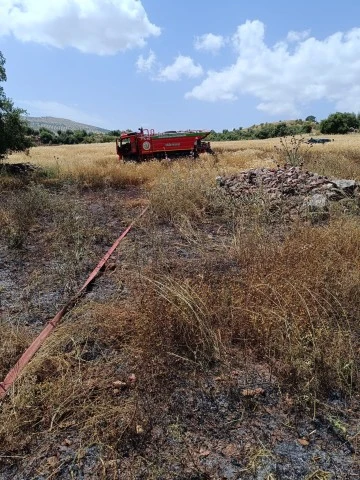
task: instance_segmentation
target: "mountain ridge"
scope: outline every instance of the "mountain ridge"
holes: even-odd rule
[[[84,130],[89,133],[106,133],[110,130],[102,128],[62,118],[47,116],[41,117],[23,116],[24,120],[26,120],[31,128],[35,130],[39,130],[41,128],[46,128],[52,132],[56,132],[59,130],[65,131],[68,130]]]

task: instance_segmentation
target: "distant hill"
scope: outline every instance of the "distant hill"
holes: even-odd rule
[[[65,131],[68,130],[84,130],[88,133],[107,133],[109,130],[93,126],[72,121],[67,119],[51,117],[36,117],[26,116],[25,119],[29,124],[29,126],[35,130],[39,130],[41,127],[46,128],[53,132],[57,132],[59,130]]]

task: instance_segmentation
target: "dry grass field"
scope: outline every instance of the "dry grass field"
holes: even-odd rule
[[[32,148],[29,154],[13,154],[8,161],[34,163],[42,168],[31,177],[0,175],[0,378],[4,376],[28,344],[85,279],[107,248],[145,205],[150,204],[149,213],[139,221],[88,293],[80,300],[29,365],[19,381],[0,404],[0,477],[5,480],[39,479],[305,479],[356,478],[359,473],[360,223],[358,209],[332,208],[329,221],[316,224],[301,221],[290,224],[268,211],[262,202],[235,202],[221,193],[216,185],[215,177],[257,167],[274,167],[285,162],[279,139],[212,143],[217,155],[201,159],[127,164],[118,162],[112,144]],[[306,169],[334,177],[360,179],[360,135],[334,136],[334,143],[302,147],[300,153]]]
[[[120,169],[118,164],[114,162],[114,146],[110,144],[91,144],[83,145],[45,146],[32,149],[29,157],[23,154],[14,154],[10,157],[12,162],[23,162],[30,161],[49,170],[55,176],[62,178],[74,178],[78,181],[86,183],[86,176],[97,179],[111,179],[116,182],[115,178],[120,178],[120,173],[130,181],[133,176],[137,185],[158,177],[162,169],[160,164],[153,162],[139,165],[127,164]],[[317,167],[318,173],[323,173],[351,178],[358,178],[359,172],[357,161],[359,157],[360,134],[352,134],[350,135],[329,135],[325,137],[334,141],[329,144],[314,144],[311,149],[304,148],[304,154],[310,167]],[[270,166],[281,159],[276,153],[274,147],[280,145],[280,139],[269,139],[265,140],[212,142],[212,144],[218,154],[218,167],[228,169],[248,168],[260,166]]]

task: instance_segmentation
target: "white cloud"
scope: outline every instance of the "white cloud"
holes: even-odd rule
[[[164,81],[177,81],[184,77],[193,78],[197,78],[203,74],[203,70],[200,65],[196,65],[191,57],[180,55],[179,54],[172,64],[161,69],[158,75],[157,79]]]
[[[225,44],[225,40],[223,36],[219,35],[215,35],[211,33],[208,33],[196,38],[194,44],[195,49],[198,50],[207,51],[214,54],[218,52]]]
[[[143,6],[140,0],[0,0],[0,35],[12,34],[18,39],[25,42],[34,42],[60,48],[73,47],[85,53],[93,53],[101,55],[114,54],[125,49],[144,46],[146,39],[150,36],[160,34],[160,28],[150,22]]]
[[[136,61],[137,70],[140,72],[151,72],[153,69],[156,63],[156,57],[155,53],[151,50],[150,49],[148,57],[146,58],[142,55],[139,56],[137,62]]]
[[[237,52],[241,55],[246,57],[250,57],[255,54],[263,53],[266,48],[265,43],[264,45],[265,28],[264,24],[258,20],[251,21],[247,20],[244,24],[240,25],[235,33],[232,38],[233,45]]]
[[[310,30],[307,30],[303,31],[289,31],[287,35],[287,41],[290,42],[297,42],[305,39],[309,37],[310,33]]]
[[[98,116],[83,111],[75,106],[71,106],[55,101],[27,100],[21,100],[17,102],[17,104],[28,111],[29,115],[34,116],[48,116],[68,119],[82,123],[98,126],[104,125],[104,120]]]
[[[338,32],[322,40],[318,40],[313,37],[295,41],[294,35],[289,35],[296,43],[290,47],[289,40],[270,46],[265,43],[265,25],[256,19],[239,26],[232,40],[237,56],[236,62],[219,71],[209,71],[206,78],[185,95],[188,98],[211,101],[228,100],[235,100],[244,94],[250,94],[259,100],[258,109],[272,114],[297,115],[301,106],[320,100],[326,100],[335,104],[336,108],[341,110],[360,111],[360,61],[359,57],[360,45],[360,28],[355,28],[345,33]]]

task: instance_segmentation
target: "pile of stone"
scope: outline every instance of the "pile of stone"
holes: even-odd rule
[[[354,180],[334,179],[304,170],[300,167],[285,167],[276,169],[260,168],[244,171],[237,174],[225,177],[217,177],[217,184],[227,194],[240,199],[260,198],[269,202],[269,205],[283,205],[290,215],[307,211],[328,211],[329,201],[338,201],[352,199],[356,202],[360,199],[360,184]]]

